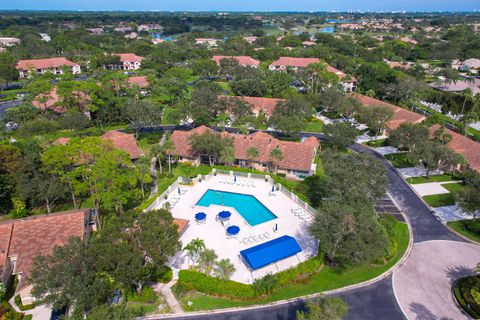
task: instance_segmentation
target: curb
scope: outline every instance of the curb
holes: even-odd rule
[[[449,229],[449,231],[450,231],[458,236],[462,238],[466,241],[473,244],[478,245],[480,245],[480,242],[475,241],[463,235],[452,228],[446,223],[444,223],[445,227]]]

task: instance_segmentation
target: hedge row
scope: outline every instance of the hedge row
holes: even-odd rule
[[[307,281],[321,270],[323,265],[322,260],[317,258],[312,258],[301,263],[294,267],[272,275],[268,275],[264,278],[270,277],[267,282],[269,287],[268,290],[260,290],[262,279],[257,280],[253,285],[249,285],[229,280],[224,280],[191,270],[181,270],[179,273],[179,278],[174,288],[176,293],[180,294],[195,291],[207,294],[214,296],[238,299],[251,299],[274,291],[290,284]]]
[[[205,275],[205,274],[189,270],[181,270],[179,273],[179,278],[176,285],[178,290],[183,292],[196,291],[216,296],[220,296],[245,299],[253,298],[257,296],[252,286],[229,280],[224,280],[214,277]]]

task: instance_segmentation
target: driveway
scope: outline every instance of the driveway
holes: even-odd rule
[[[451,241],[441,241],[437,240],[414,244],[410,256],[402,267],[393,272],[393,286],[398,303],[408,319],[446,319],[468,319],[455,304],[451,292],[451,286],[456,279],[471,274],[473,269],[480,260],[480,247],[474,244]]]

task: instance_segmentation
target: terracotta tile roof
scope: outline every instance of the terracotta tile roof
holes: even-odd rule
[[[149,83],[147,77],[143,76],[134,76],[128,78],[128,83],[131,85],[136,85],[142,88],[148,87]]]
[[[9,246],[6,256],[16,260],[14,271],[15,274],[23,274],[16,291],[29,287],[29,276],[32,270],[34,258],[39,255],[50,255],[54,246],[64,245],[69,238],[73,236],[83,238],[87,230],[86,222],[90,209],[79,209],[68,211],[30,217],[25,219],[12,220],[0,222],[0,245],[4,247],[5,234],[11,229],[11,236],[8,242]],[[5,263],[5,259],[2,260],[0,253],[0,262]]]
[[[111,141],[114,147],[120,150],[127,152],[132,160],[138,159],[141,155],[141,152],[138,146],[135,138],[133,134],[129,134],[125,133],[115,130],[104,133],[100,138],[100,139]]]
[[[342,81],[346,76],[347,78],[347,74],[342,71],[331,66],[327,64],[327,71],[331,73],[333,73],[337,75],[340,81]],[[350,76],[350,82],[356,82],[357,80],[352,76]]]
[[[311,46],[316,44],[315,42],[311,41],[303,41],[302,44],[306,46]]]
[[[32,101],[32,105],[41,110],[43,110],[48,109],[58,113],[64,113],[66,110],[66,108],[62,106],[57,105],[61,100],[57,92],[57,88],[55,87],[47,94],[40,94],[35,97]],[[47,96],[47,101],[45,102],[40,102],[42,101],[40,100]]]
[[[317,58],[305,58],[285,57],[281,57],[277,60],[275,61],[270,65],[276,66],[280,66],[301,67],[306,67],[311,64],[318,63],[321,61]]]
[[[247,151],[250,147],[256,147],[259,151],[259,157],[255,160],[262,163],[270,163],[270,151],[278,147],[282,150],[284,158],[279,164],[279,168],[309,172],[313,163],[316,150],[321,143],[315,138],[300,142],[281,141],[262,131],[258,131],[249,135],[235,134],[225,132],[221,132],[224,137],[234,138],[234,147],[235,159],[242,160],[248,160]],[[201,135],[207,131],[213,132],[213,130],[203,126],[187,131],[174,131],[171,138],[175,147],[174,154],[182,157],[194,158],[195,156],[189,144],[189,137],[196,133]]]
[[[70,138],[65,137],[61,137],[57,139],[52,143],[59,145],[64,145],[64,146],[68,144],[70,140]]]
[[[222,59],[233,59],[237,60],[240,65],[257,66],[260,64],[260,61],[256,60],[249,56],[228,56],[216,55],[212,57],[212,60],[216,62],[219,66]]]
[[[118,56],[119,56],[122,63],[127,62],[133,62],[145,60],[143,59],[145,58],[132,53],[121,53],[119,54],[112,54]]]
[[[173,221],[173,223],[177,225],[177,232],[180,234],[182,234],[185,230],[189,222],[189,220],[177,218],[174,218]]]
[[[239,99],[251,105],[252,111],[256,113],[263,111],[267,117],[271,116],[278,103],[281,102],[286,101],[285,99],[267,98],[260,97],[240,96],[231,97],[229,96],[224,96],[230,99]]]
[[[71,61],[70,61],[63,57],[56,58],[42,59],[20,60],[18,61],[16,67],[19,70],[23,70],[27,71],[30,69],[40,69],[57,68],[63,66],[71,66],[71,67],[79,65]]]
[[[418,123],[422,122],[425,118],[424,116],[419,114],[402,108],[393,104],[370,97],[356,93],[348,95],[354,98],[364,106],[380,106],[389,108],[393,111],[393,115],[391,120],[386,123],[387,131],[392,131],[397,128],[404,123]]]
[[[472,169],[480,172],[480,143],[472,140],[458,133],[447,128],[444,128],[445,132],[451,135],[453,139],[446,146],[455,152],[463,155],[469,166]],[[430,135],[433,136],[434,132],[441,127],[438,123],[429,128]]]

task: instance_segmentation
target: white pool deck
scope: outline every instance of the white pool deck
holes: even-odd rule
[[[170,210],[174,218],[186,219],[190,221],[188,226],[180,238],[184,247],[194,238],[203,239],[207,248],[215,251],[219,259],[229,258],[236,268],[236,270],[230,279],[245,283],[251,283],[256,279],[260,278],[269,273],[273,273],[290,268],[316,254],[317,246],[315,239],[309,236],[307,231],[308,221],[294,215],[290,210],[300,208],[295,202],[286,195],[278,191],[274,192],[275,195],[270,195],[272,187],[270,183],[260,179],[249,179],[245,177],[237,177],[237,184],[231,184],[221,183],[226,180],[233,183],[233,176],[219,175],[211,177],[209,181],[198,182],[193,186],[180,186],[183,192],[178,201]],[[208,189],[253,195],[272,212],[276,215],[276,219],[251,227],[234,208],[214,205],[207,207],[196,206],[196,204]],[[293,236],[302,248],[302,252],[296,255],[254,271],[250,270],[241,258],[240,251],[279,237],[285,235]],[[236,238],[228,238],[225,231],[226,227],[216,220],[216,215],[223,210],[229,210],[232,214],[228,224],[240,226],[240,232]],[[175,269],[187,269],[192,264],[186,252],[180,252],[169,260],[170,266]],[[198,212],[205,212],[207,216],[206,222],[202,224],[196,222],[194,216]],[[168,200],[180,197],[176,188],[169,196]],[[279,230],[274,231],[276,223]],[[263,240],[259,239],[258,235],[262,235]],[[252,238],[256,237],[256,243]],[[255,187],[250,186],[252,182]],[[267,234],[268,239],[263,235]]]

